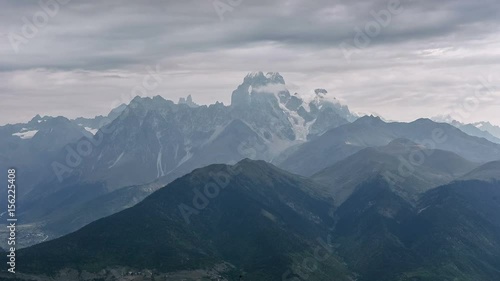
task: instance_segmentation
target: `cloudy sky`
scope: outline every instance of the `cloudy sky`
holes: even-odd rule
[[[466,122],[485,120],[500,125],[500,29],[500,0],[357,0],[278,0],[272,1],[256,0],[94,1],[42,0],[42,7],[38,1],[3,0],[0,11],[0,124],[26,121],[35,115],[91,116],[105,114],[118,104],[128,102],[142,84],[143,79],[153,72],[159,83],[142,93],[150,96],[159,95],[172,100],[191,94],[197,103],[207,104],[219,101],[229,104],[231,94],[247,73],[253,71],[277,71],[283,75],[290,90],[302,94],[309,94],[316,88],[324,88],[356,112],[380,114],[387,119],[404,121],[450,113],[456,119]]]

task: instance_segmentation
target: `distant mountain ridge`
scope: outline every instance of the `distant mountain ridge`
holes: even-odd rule
[[[21,196],[29,192],[36,184],[45,179],[47,174],[51,174],[50,161],[69,143],[75,142],[84,137],[91,138],[91,134],[83,128],[76,125],[65,117],[42,117],[38,115],[27,123],[15,124],[11,124],[0,127],[0,168],[3,170],[14,167],[18,169],[20,174],[19,177],[24,187],[21,191]],[[1,179],[7,176],[2,174]]]
[[[473,136],[482,137],[488,140],[496,143],[500,143],[500,127],[493,125],[489,122],[477,122],[469,124],[465,124],[454,119],[450,116],[438,116],[431,119],[437,122],[443,122],[448,123],[460,129],[466,133]]]
[[[282,158],[275,162],[279,167],[301,175],[310,176],[367,147],[383,146],[398,138],[405,138],[432,149],[436,148],[453,152],[470,161],[481,163],[500,159],[500,144],[493,143],[483,138],[473,137],[446,123],[437,123],[427,119],[421,119],[408,123],[396,122],[386,123],[377,117],[364,116],[351,123],[332,129],[318,137],[296,147]]]

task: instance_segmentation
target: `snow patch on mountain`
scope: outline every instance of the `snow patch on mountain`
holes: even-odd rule
[[[89,127],[84,127],[84,129],[94,135],[97,133],[98,129],[94,129]]]
[[[202,143],[200,147],[203,147],[207,145],[208,144],[212,143],[224,130],[227,126],[227,125],[225,126],[216,126],[216,128],[212,134],[206,141]]]
[[[120,160],[123,156],[125,152],[122,152],[114,162],[113,164],[108,167],[109,168],[113,168]]]
[[[157,158],[157,178],[161,177],[159,176],[164,176],[164,172],[162,166],[161,158],[162,156],[162,152],[160,148]]]
[[[160,132],[156,132],[156,136],[159,144],[159,150],[157,158],[157,178],[158,178],[165,175],[162,164],[162,154],[163,146],[160,139],[161,138],[161,134]]]
[[[280,97],[280,93],[289,93],[288,88],[287,90],[286,85],[278,83],[274,83],[263,86],[254,89],[254,92],[261,93],[269,93],[274,95],[278,103],[280,109],[286,114],[288,119],[296,136],[296,140],[301,141],[306,141],[309,133],[308,129],[310,125],[306,124],[306,120],[298,114],[298,112],[288,109]],[[268,73],[269,77],[275,77],[271,75],[277,75]]]
[[[14,133],[13,132],[12,136],[16,136],[22,139],[30,139],[34,137],[34,135],[39,131],[37,130],[27,130],[26,128],[22,128],[20,132]]]
[[[188,161],[188,160],[192,158],[193,154],[190,149],[189,148],[185,150],[186,154],[179,162],[177,165],[177,167],[181,166],[183,164]]]
[[[305,119],[300,116],[297,112],[289,110],[286,110],[286,107],[284,107],[284,111],[285,109],[289,115],[289,119],[292,125],[292,127],[296,137],[296,140],[301,141],[306,141],[309,134],[309,127],[311,123],[307,125]]]

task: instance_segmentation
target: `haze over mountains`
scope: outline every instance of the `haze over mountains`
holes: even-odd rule
[[[486,122],[472,125],[419,119],[409,123],[384,121],[374,116],[358,117],[323,89],[317,89],[312,97],[289,92],[280,73],[255,72],[248,74],[232,93],[231,104],[198,105],[190,96],[176,103],[160,97],[136,97],[128,104],[117,107],[107,116],[69,120],[63,117],[36,117],[27,123],[0,127],[0,168],[17,167],[19,176],[19,242],[22,247],[33,246],[19,252],[25,274],[63,280],[113,280],[131,270],[159,277],[172,273],[172,280],[183,280],[187,271],[201,278],[222,278],[233,280],[242,274],[248,280],[278,280],[286,274],[290,280],[494,280],[500,272],[500,226],[499,219],[500,143],[495,126]],[[322,253],[321,258],[314,257],[316,248]]]
[[[342,160],[312,176],[313,179],[327,187],[326,192],[332,195],[338,205],[342,204],[361,184],[382,175],[390,184],[394,192],[411,203],[418,200],[418,195],[428,190],[452,181],[458,177],[462,176],[476,168],[478,164],[467,160],[452,152],[434,149],[428,149],[411,141],[404,139],[395,139],[385,146],[379,147],[368,147]],[[425,159],[416,165],[412,159],[416,154],[425,155]]]
[[[448,123],[460,129],[470,135],[484,138],[489,140],[493,142],[500,143],[500,127],[493,125],[489,122],[478,122],[470,124],[465,124],[454,119],[450,116],[439,116],[431,119],[437,122],[441,122]]]
[[[434,122],[428,119],[420,119],[410,123],[393,122],[389,123],[382,121],[379,117],[365,116],[349,124],[335,128],[318,137],[294,149],[278,164],[283,168],[299,174],[309,176],[364,148],[374,146],[383,146],[398,138],[406,138],[432,149],[436,148],[450,151],[470,160],[477,162],[494,161],[500,157],[500,144],[493,143],[485,139],[471,136],[448,124]],[[330,157],[324,157],[325,153]]]
[[[297,94],[291,94],[286,88],[284,78],[277,73],[256,72],[248,75],[232,94],[232,103],[229,107],[219,103],[208,106],[198,106],[190,99],[176,103],[166,100],[159,96],[151,98],[136,97],[125,107],[121,106],[114,110],[105,118],[97,116],[96,121],[79,119],[67,122],[73,129],[86,134],[87,138],[79,140],[82,136],[66,141],[68,145],[41,159],[40,170],[44,177],[35,181],[25,183],[28,195],[23,197],[27,207],[23,209],[23,215],[27,222],[35,222],[36,228],[43,217],[51,217],[54,211],[59,218],[60,213],[56,207],[70,203],[71,209],[88,202],[115,190],[127,199],[116,200],[106,197],[114,202],[123,200],[138,203],[144,196],[144,190],[151,191],[197,168],[214,163],[234,163],[245,158],[271,160],[287,148],[319,135],[326,131],[355,119],[348,108],[329,96],[325,90],[318,89],[313,98],[303,99]],[[19,124],[5,133],[12,142],[34,142],[38,139],[21,139],[11,134],[25,125]],[[99,208],[120,210],[131,203],[118,206],[108,203]],[[22,157],[10,158],[10,165],[19,166]],[[89,141],[88,131],[99,129]],[[24,175],[21,168],[20,178],[32,178],[29,174]],[[131,192],[117,191],[124,187]],[[107,211],[96,211],[96,213],[111,214]],[[40,150],[47,149],[41,145]],[[149,187],[132,187],[144,185]]]

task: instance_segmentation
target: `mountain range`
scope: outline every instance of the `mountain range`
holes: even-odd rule
[[[232,102],[229,106],[219,103],[207,106],[197,106],[191,98],[175,103],[158,96],[151,98],[136,97],[126,107],[120,106],[112,111],[107,117],[97,117],[96,121],[77,119],[67,122],[85,135],[67,141],[65,147],[42,159],[42,176],[23,198],[26,206],[20,215],[42,239],[56,237],[68,232],[52,232],[47,229],[54,219],[61,216],[56,206],[64,206],[73,209],[82,204],[91,204],[92,200],[103,201],[100,197],[114,191],[122,197],[116,199],[106,196],[113,202],[130,202],[116,206],[107,201],[96,213],[108,215],[144,198],[144,189],[150,192],[195,169],[214,163],[235,163],[245,158],[258,159],[270,161],[285,149],[313,138],[332,128],[347,123],[355,118],[346,106],[342,105],[324,90],[316,90],[313,98],[301,98],[299,94],[292,94],[287,90],[283,77],[277,73],[266,73],[259,72],[249,74],[232,94]],[[92,137],[88,135],[95,127],[98,120],[101,125]],[[92,216],[86,222],[100,218]],[[18,166],[17,161],[12,161],[13,166]],[[124,186],[128,192],[120,191]],[[76,228],[84,226],[77,223]],[[25,124],[16,124],[19,128]],[[28,236],[34,236],[28,231]]]
[[[130,276],[150,280],[240,280],[317,280],[399,281],[468,280],[495,280],[500,274],[500,222],[497,215],[500,210],[500,143],[495,126],[489,123],[463,124],[453,120],[419,119],[409,123],[384,121],[376,116],[357,116],[322,88],[304,96],[289,91],[280,73],[254,72],[247,75],[232,94],[230,104],[198,105],[190,95],[175,103],[160,96],[135,98],[128,104],[119,106],[106,115],[93,118],[35,117],[27,123],[0,126],[0,157],[2,169],[17,167],[19,182],[19,244],[18,259],[22,261],[21,280],[124,280]],[[4,227],[0,234],[4,242],[8,234]],[[9,274],[0,273],[0,278],[12,278]]]
[[[312,180],[291,174],[263,161],[243,160],[232,166],[217,164],[198,169],[157,191],[132,208],[92,223],[75,233],[19,251],[19,258],[25,263],[23,273],[66,278],[70,276],[100,278],[106,279],[128,271],[147,271],[157,278],[166,272],[192,271],[203,267],[208,272],[218,267],[222,280],[235,280],[236,276],[242,275],[248,280],[276,280],[287,274],[292,278],[306,275],[313,280],[325,280],[335,276],[335,280],[448,280],[493,280],[498,274],[500,250],[500,222],[496,215],[500,209],[500,181],[460,180],[424,191],[414,205],[399,195],[381,175],[365,181],[336,208],[331,201],[331,194],[325,193],[322,185]],[[487,164],[477,170],[482,171],[496,169]]]
[[[419,119],[411,123],[394,122],[386,123],[378,117],[370,116],[364,116],[351,123],[332,129],[318,137],[293,148],[284,153],[285,157],[276,162],[280,167],[295,173],[308,176],[312,175],[331,165],[359,151],[364,148],[385,145],[398,138],[405,138],[431,149],[440,149],[452,152],[474,162],[486,162],[500,159],[500,144],[494,143],[482,138],[471,136],[448,124],[434,122],[429,119]]]
[[[470,135],[484,138],[488,140],[496,143],[500,143],[500,126],[493,125],[489,122],[477,122],[468,124],[458,121],[454,119],[450,116],[438,116],[431,119],[438,122],[448,123],[458,128],[466,133]]]

